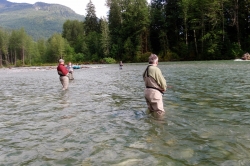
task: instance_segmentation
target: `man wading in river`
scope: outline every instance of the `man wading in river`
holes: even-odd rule
[[[158,59],[157,55],[153,54],[151,54],[149,58],[149,64],[145,71],[143,75],[143,77],[145,84],[146,87],[144,91],[145,98],[148,106],[148,113],[151,113],[154,117],[159,118],[161,118],[165,113],[163,105],[162,96],[164,91],[166,91],[167,86],[166,81],[162,74],[160,69],[157,67],[158,63]]]
[[[61,83],[63,87],[62,91],[63,90],[69,89],[68,88],[69,82],[68,71],[66,67],[64,65],[64,61],[65,60],[61,59],[59,60],[59,64],[57,68],[58,75],[60,76],[59,78]]]
[[[69,80],[74,80],[73,73],[73,67],[70,61],[67,66],[67,69],[69,73]]]

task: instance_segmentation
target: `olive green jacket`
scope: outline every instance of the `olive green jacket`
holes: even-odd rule
[[[161,71],[157,66],[149,65],[145,71],[144,72],[143,77],[145,84],[146,87],[152,87],[160,90],[161,91],[166,91],[167,85],[165,78],[163,76]]]

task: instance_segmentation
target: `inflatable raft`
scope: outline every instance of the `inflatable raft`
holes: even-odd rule
[[[82,68],[78,65],[75,65],[74,64],[73,69],[79,69]]]

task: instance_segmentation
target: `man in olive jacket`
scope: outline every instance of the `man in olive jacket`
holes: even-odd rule
[[[162,96],[164,91],[166,91],[167,86],[166,81],[162,74],[160,69],[157,67],[158,63],[158,59],[157,55],[153,54],[151,54],[149,58],[149,64],[145,71],[143,75],[143,77],[145,84],[146,87],[144,91],[145,98],[148,106],[149,113],[151,113],[154,117],[159,118],[161,118],[165,113],[165,111],[163,105]]]

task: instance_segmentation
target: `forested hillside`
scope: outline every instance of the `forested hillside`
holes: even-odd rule
[[[24,28],[29,35],[35,40],[42,38],[48,39],[53,33],[61,33],[63,24],[67,19],[83,21],[84,20],[84,16],[79,15],[69,8],[62,5],[56,4],[50,4],[39,2],[34,4],[22,3],[14,3],[4,0],[0,0],[0,27],[7,29],[17,29]],[[84,11],[84,6],[83,9]]]
[[[234,59],[242,56],[246,52],[250,52],[250,33],[249,18],[250,0],[239,1],[219,0],[152,0],[150,5],[146,0],[107,0],[107,5],[109,8],[109,15],[105,18],[97,18],[95,12],[95,7],[90,0],[86,8],[87,14],[84,20],[70,20],[65,21],[62,27],[62,33],[55,33],[46,40],[41,39],[35,42],[27,33],[26,28],[10,31],[0,30],[0,65],[31,65],[47,63],[55,63],[60,58],[77,63],[114,63],[115,61],[132,62],[146,62],[150,53],[154,53],[160,56],[160,61],[187,60],[223,60]],[[44,25],[44,31],[49,27]]]

